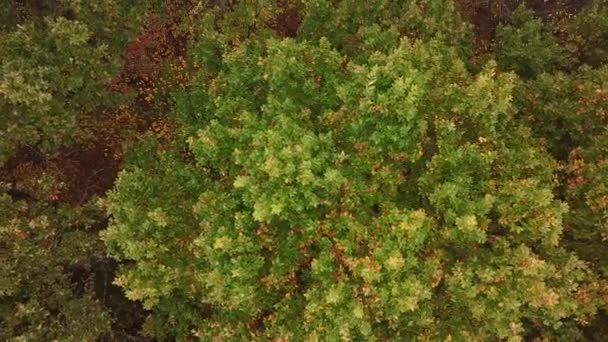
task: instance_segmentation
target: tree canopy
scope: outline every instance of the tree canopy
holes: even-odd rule
[[[1,255],[4,279],[0,285],[0,337],[17,340],[109,340],[134,339],[224,341],[510,340],[565,341],[605,339],[607,304],[608,133],[606,129],[608,6],[599,0],[575,8],[558,1],[553,8],[530,1],[491,7],[464,1],[368,1],[151,1],[146,8],[105,0],[98,6],[60,0],[50,7],[6,10],[2,16],[30,13],[26,24],[3,24],[0,36],[0,109],[7,119],[0,122],[0,192],[0,244],[9,252]],[[97,172],[105,172],[103,184],[75,199],[64,194],[79,187],[68,181],[68,167],[53,167],[76,152],[103,160]],[[141,334],[127,334],[120,308],[137,302],[144,308],[128,309],[146,317]],[[95,267],[119,265],[114,281],[127,297],[109,297]],[[39,157],[28,161],[25,150]]]

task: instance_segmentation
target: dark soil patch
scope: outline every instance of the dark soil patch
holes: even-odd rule
[[[100,111],[83,116],[79,128],[82,134],[77,141],[50,154],[44,153],[32,146],[21,146],[13,157],[0,168],[0,180],[11,185],[9,191],[15,200],[38,200],[54,202],[61,201],[76,204],[82,204],[95,195],[101,196],[112,187],[120,167],[122,159],[123,142],[134,136],[139,131],[143,129],[144,123],[139,122],[135,116],[127,112],[116,112]],[[36,182],[44,178],[51,179],[55,186],[46,193],[40,193]]]
[[[83,116],[80,123],[79,128],[83,133],[83,138],[76,144],[66,147],[49,157],[48,162],[49,167],[61,182],[53,195],[55,200],[78,204],[82,204],[94,196],[102,196],[112,187],[121,165],[123,153],[123,143],[133,138],[145,127],[145,123],[136,116],[127,111],[108,111],[102,110],[98,112]]]
[[[55,169],[61,180],[61,185],[53,195],[53,199],[74,203],[83,203],[94,195],[103,195],[107,190],[111,188],[120,166],[120,161],[110,155],[116,152],[104,145],[96,145],[91,148],[86,148],[81,145],[77,145],[63,150],[57,154],[51,159],[50,163]]]
[[[283,37],[294,37],[296,36],[302,20],[302,14],[303,6],[301,2],[295,2],[287,0],[279,0],[278,4],[280,11],[275,22],[271,25],[276,32]]]

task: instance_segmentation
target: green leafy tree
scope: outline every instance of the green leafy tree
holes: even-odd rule
[[[147,329],[159,338],[240,340],[247,339],[339,340],[428,339],[484,340],[497,338],[519,340],[527,336],[569,340],[579,337],[578,324],[595,315],[600,284],[585,263],[559,245],[567,206],[552,196],[554,162],[528,129],[514,120],[512,104],[514,75],[499,72],[491,61],[477,75],[468,71],[459,48],[453,48],[442,36],[392,40],[392,28],[379,26],[363,35],[361,46],[382,46],[365,59],[349,58],[350,48],[331,38],[317,39],[305,32],[301,39],[250,38],[232,46],[208,69],[203,62],[199,84],[176,98],[190,150],[187,154],[149,141],[136,151],[128,168],[120,176],[106,203],[112,222],[103,235],[114,258],[130,262],[116,280],[133,300],[140,300],[153,312]]]
[[[33,205],[24,200],[16,200],[6,193],[1,193],[0,198],[0,245],[2,249],[0,256],[0,273],[2,277],[0,284],[0,339],[7,341],[93,341],[98,337],[109,332],[111,320],[109,314],[94,296],[93,285],[87,278],[75,282],[70,275],[70,269],[80,268],[83,273],[90,272],[95,257],[103,257],[103,247],[98,239],[92,238],[90,231],[104,214],[93,206],[72,207],[68,204],[43,204]]]
[[[20,13],[24,22],[17,26],[12,26],[0,35],[0,110],[3,114],[3,119],[0,123],[0,166],[13,155],[19,146],[26,145],[49,151],[81,135],[77,128],[80,115],[100,108],[115,107],[121,98],[108,91],[107,85],[112,75],[117,71],[120,52],[137,27],[142,7],[125,5],[113,0],[86,2],[65,0],[7,5],[5,10],[11,13]]]
[[[22,26],[15,31],[0,37],[1,64],[2,74],[0,81],[0,109],[5,116],[0,125],[0,131],[3,136],[0,146],[0,164],[10,158],[19,146],[25,144],[35,146],[47,151],[60,145],[77,134],[76,127],[79,114],[92,110],[99,106],[99,97],[112,97],[105,88],[114,66],[108,63],[107,46],[90,47],[90,34],[85,24],[60,18],[46,20],[43,27],[37,27],[33,24]]]
[[[556,72],[552,74],[547,73],[540,75],[537,79],[522,83],[516,90],[516,100],[521,113],[521,117],[526,120],[528,125],[533,128],[538,135],[544,139],[553,155],[560,160],[565,160],[573,148],[580,147],[586,147],[592,145],[597,136],[602,134],[608,119],[606,115],[608,109],[606,101],[608,97],[608,70],[606,66],[595,68],[584,66],[572,73]]]
[[[306,10],[299,31],[298,38],[317,40],[322,37],[326,37],[331,43],[343,53],[359,61],[363,60],[376,51],[386,52],[398,45],[399,37],[405,35],[413,38],[424,39],[434,38],[451,42],[462,53],[469,53],[471,44],[471,26],[462,19],[456,9],[454,2],[450,1],[426,1],[422,0],[398,1],[374,0],[363,3],[351,0],[343,1],[314,0],[305,2]]]
[[[173,90],[174,117],[164,117],[162,139],[146,137],[130,154],[111,194],[101,201],[111,218],[110,228],[102,233],[110,255],[123,265],[115,282],[151,312],[144,331],[158,340],[511,340],[576,340],[602,337],[602,310],[608,310],[606,271],[608,144],[606,129],[606,6],[597,0],[577,14],[553,23],[543,21],[521,5],[508,23],[498,27],[493,61],[473,63],[472,27],[462,20],[453,1],[324,1],[154,1],[150,2],[47,0],[13,2],[0,8],[0,136],[0,340],[48,340],[71,341],[120,340],[111,310],[100,301],[92,273],[106,254],[97,234],[107,217],[91,199],[75,203],[57,196],[61,178],[49,164],[49,155],[86,137],[78,128],[83,116],[125,103],[107,88],[125,44],[133,37],[147,8],[160,11],[148,17],[147,29],[124,55],[125,60],[153,46],[154,54],[126,63],[120,77],[162,87],[160,95]],[[36,154],[40,160],[28,160],[26,150]],[[144,77],[159,74],[157,85]],[[162,61],[164,52],[176,58]]]
[[[93,341],[102,337],[111,337],[112,318],[108,308],[103,306],[93,288],[95,268],[105,255],[104,246],[97,234],[106,219],[105,214],[88,201],[77,203],[60,197],[61,180],[69,176],[51,160],[63,155],[59,150],[88,138],[79,124],[83,115],[116,107],[121,99],[107,90],[108,80],[117,69],[121,50],[138,23],[137,14],[118,1],[105,0],[92,2],[70,1],[20,1],[4,2],[0,14],[3,20],[0,32],[0,304],[0,339],[8,341]]]
[[[529,19],[524,27],[535,28],[524,32],[537,32],[529,35],[521,35],[521,39],[504,39],[506,32],[517,38],[513,28],[501,32],[503,40],[513,44],[497,45],[497,55],[506,56],[520,50],[522,57],[518,63],[514,57],[499,59],[503,67],[515,69],[523,78],[534,77],[518,83],[514,92],[514,97],[520,122],[532,128],[535,136],[539,137],[550,153],[560,163],[555,176],[557,183],[556,194],[567,202],[571,209],[564,217],[564,228],[563,245],[586,261],[595,274],[600,286],[598,299],[605,311],[608,301],[606,283],[606,203],[606,121],[608,85],[605,50],[607,8],[604,1],[591,1],[587,7],[554,23],[556,37],[550,37],[550,23]],[[606,332],[602,324],[605,314],[601,313],[587,331],[593,333],[586,337],[594,340],[605,338]],[[569,62],[561,65],[563,70],[556,70],[556,50],[549,54],[556,40],[561,44],[562,58],[569,58]],[[536,42],[544,41],[545,49],[540,49],[526,40]],[[531,73],[532,68],[522,68],[527,65],[537,65],[536,71]]]
[[[606,159],[608,155],[608,134],[604,133],[596,136],[593,145],[584,149],[579,148],[572,151],[566,170],[569,177],[565,180],[567,192],[567,198],[572,207],[572,212],[568,217],[568,233],[570,237],[568,241],[578,253],[591,262],[604,279],[608,276],[606,248],[606,242],[608,235],[608,176],[608,164]]]
[[[515,91],[515,99],[519,112],[519,118],[528,126],[533,128],[535,134],[543,140],[549,151],[561,163],[559,175],[559,193],[568,203],[572,209],[566,217],[566,243],[587,260],[593,261],[592,265],[600,274],[604,274],[604,250],[605,216],[602,208],[604,170],[603,161],[605,154],[605,128],[607,123],[608,73],[605,64],[595,66],[583,65],[568,72],[563,71],[547,72],[540,74],[534,79],[519,83]],[[593,18],[592,14],[606,10],[595,3],[572,18],[572,23]],[[595,53],[588,47],[581,47],[580,53]],[[584,24],[572,26],[582,30],[586,29]]]
[[[495,51],[496,59],[500,66],[506,70],[517,72],[521,76],[527,78],[533,77],[545,71],[548,71],[565,62],[563,55],[563,51],[557,42],[551,31],[549,26],[543,24],[542,20],[534,15],[534,12],[528,9],[522,4],[515,11],[512,16],[511,21],[508,25],[498,25],[496,34]]]
[[[557,27],[560,31],[565,33],[564,44],[568,51],[573,55],[573,59],[577,62],[596,66],[608,62],[608,10],[607,3],[602,0],[592,0],[589,5],[580,12],[573,16],[563,20],[558,23]]]

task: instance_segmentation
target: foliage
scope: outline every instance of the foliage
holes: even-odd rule
[[[557,26],[566,33],[565,45],[579,63],[597,66],[602,64],[608,62],[608,9],[605,1],[599,0],[592,0],[590,5],[572,17],[561,21]]]
[[[18,147],[25,144],[49,151],[78,136],[76,125],[80,115],[102,107],[116,106],[120,98],[108,91],[107,85],[113,73],[117,71],[120,52],[136,27],[138,20],[133,12],[141,8],[137,6],[130,7],[113,0],[87,2],[65,0],[44,2],[40,4],[15,4],[7,6],[7,12],[11,7],[14,12],[22,12],[27,21],[0,35],[0,69],[2,73],[0,80],[0,110],[8,117],[0,123],[0,131],[3,136],[0,146],[0,166],[13,155]],[[100,97],[105,101],[100,104]]]
[[[0,9],[0,21],[1,19],[0,28],[0,32],[2,32],[14,26],[16,21],[18,20],[18,13],[14,7],[15,6],[2,6]]]
[[[469,52],[471,41],[471,32],[469,24],[462,20],[452,1],[424,1],[419,0],[399,1],[373,0],[362,3],[350,0],[342,1],[315,0],[306,2],[306,12],[300,28],[298,37],[315,41],[321,37],[325,37],[344,54],[361,61],[377,50],[385,52],[396,47],[399,36],[405,35],[410,37],[422,39],[436,38],[452,42],[455,47],[465,53]]]
[[[514,120],[511,99],[515,81],[512,74],[498,72],[491,62],[478,74],[469,73],[460,52],[440,36],[397,40],[362,59],[349,57],[352,51],[340,38],[316,39],[304,33],[292,40],[252,36],[238,44],[226,46],[220,60],[201,68],[200,84],[175,99],[185,126],[192,157],[150,141],[140,148],[106,200],[112,223],[103,235],[114,258],[133,261],[116,280],[133,300],[140,300],[155,312],[147,327],[160,338],[242,339],[413,339],[521,339],[533,332],[545,338],[574,338],[578,336],[577,323],[589,320],[597,309],[599,284],[585,263],[559,245],[566,206],[552,196],[554,163],[528,129]],[[368,47],[393,35],[391,29],[378,26],[364,35]],[[312,19],[304,15],[301,33]]]
[[[575,15],[557,22],[560,41],[565,51],[571,53],[571,66],[559,71],[546,68],[534,78],[519,83],[515,91],[515,99],[519,112],[518,119],[533,130],[535,135],[541,138],[551,155],[561,163],[555,177],[558,182],[555,192],[566,201],[571,209],[564,217],[564,246],[585,260],[596,274],[600,285],[598,299],[605,311],[608,300],[606,284],[606,223],[606,162],[606,99],[608,87],[608,77],[603,49],[606,29],[605,21],[607,8],[604,2],[592,1],[590,5]],[[602,321],[604,316],[600,314],[588,331],[595,332],[593,339],[606,334]],[[545,61],[538,64],[549,64],[551,56],[545,56]]]
[[[553,155],[560,159],[565,159],[572,148],[578,146],[584,147],[592,144],[596,136],[602,133],[608,119],[608,109],[606,99],[608,99],[608,70],[606,66],[593,69],[587,66],[583,66],[571,74],[556,72],[552,74],[542,74],[537,79],[521,84],[516,96],[522,115],[540,136],[546,140]]]
[[[606,65],[595,68],[584,65],[571,74],[560,72],[540,75],[537,79],[522,84],[517,91],[521,117],[544,141],[552,155],[560,161],[558,176],[559,184],[557,192],[569,205],[571,210],[564,218],[564,245],[589,263],[591,267],[596,273],[602,284],[606,283],[606,232],[606,156],[608,156],[606,148],[606,99],[608,86]],[[608,289],[603,285],[600,298],[605,308],[608,303]],[[598,326],[590,328],[591,332],[600,329],[602,325],[601,320]]]
[[[608,71],[602,63],[601,38],[603,34],[602,14],[607,8],[598,1],[593,3],[569,19],[560,21],[559,25],[566,23],[564,27],[567,37],[563,42],[568,50],[574,53],[576,64],[587,62],[592,65],[583,65],[565,70],[541,73],[536,78],[519,83],[515,92],[515,98],[519,112],[519,118],[543,140],[554,158],[560,161],[558,194],[564,198],[572,209],[565,218],[566,245],[586,260],[590,261],[593,268],[605,279],[604,263],[606,259],[605,250],[605,214],[603,207],[604,189],[605,129],[607,122]]]
[[[108,332],[110,327],[109,315],[96,299],[89,280],[84,279],[75,281],[68,271],[86,273],[95,259],[103,256],[103,250],[99,240],[91,237],[89,231],[104,214],[90,205],[75,207],[64,204],[38,202],[34,205],[23,199],[14,199],[3,191],[0,195],[0,245],[2,249],[0,255],[2,280],[0,284],[0,334],[1,340],[36,340],[91,341],[102,334]],[[36,195],[42,195],[49,182],[41,177],[42,183]]]
[[[119,104],[123,98],[111,93],[107,86],[112,75],[117,69],[121,50],[138,22],[134,14],[127,23],[124,16],[130,10],[120,2],[107,0],[94,2],[66,1],[29,1],[4,3],[2,10],[9,20],[4,21],[0,34],[0,114],[0,231],[0,339],[10,341],[93,341],[103,336],[112,337],[113,314],[101,303],[95,275],[103,272],[99,266],[107,261],[104,247],[97,234],[106,219],[105,214],[88,201],[89,189],[75,189],[65,184],[78,181],[70,179],[70,167],[77,165],[93,168],[103,161],[85,161],[81,164],[68,163],[67,151],[100,150],[87,146],[90,132],[102,132],[102,120],[97,119],[98,129],[88,129],[82,121],[96,111],[103,113]],[[85,195],[70,194],[72,198],[80,197],[78,201],[69,201],[62,191],[79,191]],[[102,178],[90,172],[89,177],[95,180]]]
[[[522,77],[529,78],[537,75],[544,71],[549,71],[553,68],[564,62],[563,57],[563,52],[549,28],[543,24],[540,18],[535,17],[534,13],[523,5],[520,5],[513,14],[510,25],[499,25],[497,28],[496,47],[495,51],[497,62],[506,70],[516,71]]]
[[[2,75],[0,81],[0,108],[7,117],[0,123],[0,127],[3,137],[0,147],[0,164],[14,154],[16,148],[23,144],[37,146],[44,150],[49,150],[58,146],[76,134],[75,129],[79,113],[90,111],[99,106],[98,101],[100,97],[111,98],[103,86],[109,80],[113,65],[108,62],[107,46],[102,45],[91,48],[89,44],[90,33],[84,24],[60,18],[46,20],[43,27],[38,28],[33,24],[22,26],[15,31],[7,34],[0,38],[0,47]]]
[[[91,33],[92,43],[106,45],[112,55],[112,59],[118,57],[124,48],[128,41],[133,39],[142,25],[142,21],[148,7],[153,7],[153,5],[146,6],[145,2],[139,2],[112,0],[91,1],[73,0],[59,0],[61,8],[76,20],[86,24],[87,28]]]
[[[604,0],[591,0],[584,9],[565,2],[527,1],[514,10],[518,2],[494,3],[415,0],[145,1],[46,0],[9,2],[0,8],[0,159],[0,339],[77,341],[136,340],[222,341],[379,340],[604,340],[608,295],[606,240],[608,211],[607,55],[608,9]],[[150,312],[142,331],[149,337],[136,336],[142,317]],[[108,282],[116,262],[121,266],[112,286]],[[115,294],[119,285],[131,302]],[[104,196],[122,167],[113,190]],[[121,167],[124,146],[130,147]]]
[[[595,137],[593,145],[585,149],[581,148],[573,150],[566,170],[569,176],[567,183],[567,198],[572,207],[572,211],[568,221],[568,226],[569,241],[582,257],[591,261],[605,279],[608,274],[605,262],[608,258],[605,251],[608,237],[608,183],[608,163],[606,159],[608,155],[608,134],[604,132]]]
[[[14,31],[18,25],[31,24],[42,24],[46,18],[58,19],[63,18],[71,21],[75,20],[86,24],[89,30],[98,42],[106,43],[114,52],[119,52],[127,41],[133,38],[132,36],[139,28],[142,15],[148,7],[143,4],[113,0],[102,0],[93,2],[77,0],[39,0],[37,1],[10,1],[3,4],[0,14],[3,20],[2,24],[4,29]],[[156,7],[152,2],[149,7]]]

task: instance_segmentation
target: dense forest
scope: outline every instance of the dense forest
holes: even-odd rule
[[[608,341],[608,3],[602,0],[253,0],[98,0],[3,0],[0,9],[0,341]]]

